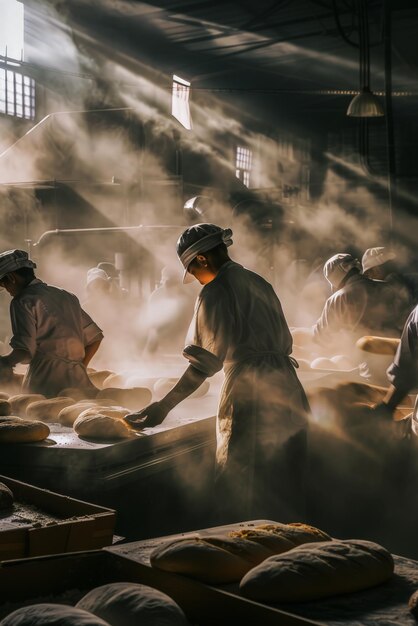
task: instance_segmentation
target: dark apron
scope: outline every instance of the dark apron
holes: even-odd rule
[[[97,390],[89,378],[85,367],[82,362],[67,359],[53,355],[47,355],[37,352],[31,361],[23,383],[23,388],[25,392],[42,394],[48,397],[56,397],[63,389],[70,388],[75,388],[85,390],[87,392]]]
[[[225,364],[225,381],[222,389],[217,420],[217,442],[216,495],[220,516],[224,522],[260,518],[267,518],[285,522],[305,519],[305,488],[307,415],[309,407],[304,391],[295,373],[294,359],[275,352],[259,352],[237,362]]]

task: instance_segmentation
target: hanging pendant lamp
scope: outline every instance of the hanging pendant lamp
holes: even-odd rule
[[[373,117],[379,117],[384,115],[384,110],[379,98],[370,90],[370,55],[369,32],[369,25],[367,7],[367,0],[358,0],[359,45],[359,61],[360,83],[360,93],[355,96],[350,103],[347,110],[347,116],[368,118]]]

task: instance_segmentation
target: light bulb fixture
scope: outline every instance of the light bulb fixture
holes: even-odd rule
[[[382,105],[377,96],[373,94],[370,88],[370,55],[369,26],[367,0],[358,0],[358,16],[359,38],[359,65],[360,93],[353,98],[347,110],[347,116],[365,118],[384,116],[384,110]]]
[[[370,90],[368,87],[363,87],[360,93],[355,96],[351,101],[347,110],[347,116],[356,117],[377,117],[384,116],[384,110],[379,98],[374,94]]]

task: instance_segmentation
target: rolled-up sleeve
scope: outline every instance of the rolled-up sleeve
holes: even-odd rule
[[[397,351],[393,362],[386,372],[389,380],[395,388],[402,390],[406,393],[414,389],[418,388],[418,306],[412,312],[405,324]]]
[[[211,289],[208,293],[202,293],[198,300],[192,325],[193,333],[190,345],[186,346],[183,354],[195,368],[210,376],[221,370],[228,351],[234,318],[228,296],[224,291]]]
[[[15,299],[12,299],[10,306],[10,316],[13,335],[10,341],[10,345],[13,349],[26,351],[33,357],[36,351],[36,320],[29,304]]]
[[[88,346],[97,341],[102,340],[104,336],[102,331],[87,313],[81,308],[82,322],[82,326],[84,346]]]

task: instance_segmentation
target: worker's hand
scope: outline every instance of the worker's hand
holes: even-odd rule
[[[155,402],[138,412],[126,415],[123,419],[133,428],[139,430],[146,428],[157,426],[163,422],[169,411],[169,409],[161,402]]]

